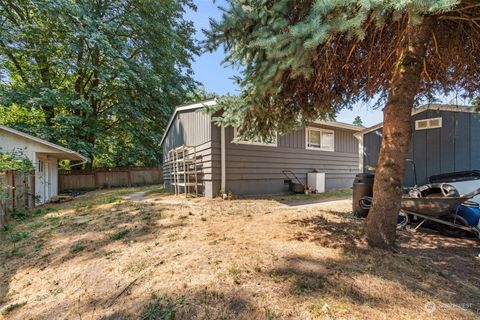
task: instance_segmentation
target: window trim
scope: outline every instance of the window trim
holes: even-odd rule
[[[315,127],[306,127],[305,130],[305,146],[307,150],[326,151],[331,152],[335,152],[335,131],[333,130]],[[327,132],[333,134],[333,143],[332,148],[325,148],[319,147],[321,148],[313,147],[309,146],[309,140],[308,142],[309,136],[309,131],[316,131],[320,132],[320,145],[321,143],[321,136],[322,132]]]
[[[45,170],[45,161],[42,159],[38,159],[38,167],[37,171],[40,173],[43,173]]]
[[[416,131],[421,130],[426,130],[431,129],[442,128],[442,117],[434,117],[436,118],[432,118],[420,119],[415,121],[415,129]],[[430,123],[433,120],[437,120],[439,121],[439,125],[437,126],[431,126]],[[427,126],[422,128],[423,127],[419,127],[419,123],[425,121],[427,122]]]
[[[237,144],[252,145],[259,146],[278,147],[278,134],[276,134],[276,136],[275,143],[270,143],[254,142],[242,140],[237,140],[238,132],[236,127],[234,127],[234,137],[231,143]]]

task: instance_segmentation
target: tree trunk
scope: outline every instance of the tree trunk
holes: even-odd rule
[[[409,24],[406,31],[397,65],[390,84],[388,100],[384,110],[384,118],[381,147],[376,172],[373,195],[373,204],[368,216],[366,230],[368,244],[372,247],[387,249],[392,247],[395,243],[397,218],[400,208],[405,170],[405,163],[412,135],[411,120],[411,114],[415,97],[418,93],[421,81],[422,67],[427,47],[431,41],[432,18],[426,16],[420,25]]]

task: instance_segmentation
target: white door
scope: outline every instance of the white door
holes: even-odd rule
[[[50,169],[50,165],[49,161],[45,161],[44,176],[44,197],[45,201],[43,202],[48,202],[50,199],[51,195],[50,191],[50,187],[51,183],[50,182],[51,178]]]
[[[39,158],[37,161],[37,168],[35,176],[35,186],[36,194],[38,199],[37,204],[42,204],[46,202],[46,184],[47,186],[46,179],[46,163],[45,159]]]

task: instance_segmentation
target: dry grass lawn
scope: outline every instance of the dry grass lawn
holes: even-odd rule
[[[476,239],[448,239],[433,233],[411,233],[404,231],[399,234],[399,253],[368,250],[362,237],[364,222],[351,217],[349,205],[341,204],[323,207],[289,207],[285,204],[299,199],[280,198],[231,200],[185,199],[161,193],[161,188],[149,187],[144,201],[141,194],[125,201],[122,197],[139,189],[120,189],[95,192],[69,203],[53,205],[22,221],[12,222],[0,235],[0,318],[11,319],[476,319],[480,318],[480,250]]]

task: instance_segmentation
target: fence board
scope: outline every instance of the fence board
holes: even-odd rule
[[[17,171],[8,171],[4,172],[0,172],[0,226],[4,224],[8,220],[10,212],[19,209],[31,209],[35,206],[34,183],[34,176]]]
[[[91,190],[99,188],[138,186],[155,184],[159,184],[163,183],[163,177],[162,168],[101,168],[101,169],[74,171],[59,171],[58,181],[59,185],[59,192],[70,190]]]

